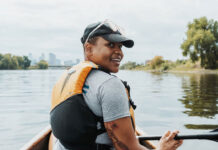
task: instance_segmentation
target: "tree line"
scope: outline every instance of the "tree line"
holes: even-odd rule
[[[194,19],[193,22],[188,23],[188,28],[186,32],[186,37],[180,46],[181,47],[183,56],[189,56],[189,60],[178,60],[175,62],[165,60],[164,61],[162,56],[156,56],[151,60],[147,62],[145,66],[137,64],[134,62],[128,62],[124,64],[119,68],[124,69],[141,69],[139,68],[146,69],[155,69],[166,70],[180,66],[193,68],[196,63],[200,62],[200,66],[201,68],[210,69],[218,69],[218,21],[214,21],[213,19],[209,20],[205,17],[200,17],[202,18]]]
[[[0,70],[5,70],[22,69],[28,69],[30,68],[31,60],[26,56],[16,56],[9,53],[7,54],[1,54],[0,52]],[[48,68],[48,64],[45,60],[41,60],[41,61],[37,63],[38,64],[30,69],[46,69]]]
[[[7,53],[9,54],[0,54],[0,69],[27,69],[30,65],[31,62],[27,56],[12,56],[14,55]]]

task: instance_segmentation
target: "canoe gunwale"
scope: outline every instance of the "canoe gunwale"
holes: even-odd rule
[[[50,149],[50,145],[49,142],[50,136],[52,132],[51,130],[51,126],[49,124],[47,127],[40,132],[27,143],[19,150],[46,150]],[[156,147],[152,142],[148,141],[141,141],[140,143],[146,147],[150,149],[155,149]],[[146,135],[142,130],[137,127],[136,128],[136,135]],[[53,141],[52,142],[53,144]]]
[[[35,136],[27,143],[19,150],[34,150],[39,149],[36,147],[42,147],[38,145],[42,145],[44,148],[45,146],[44,146],[45,144],[44,143],[48,144],[49,138],[50,138],[51,130],[51,126],[49,125],[41,131]],[[46,149],[48,149],[48,146],[47,144],[46,148],[47,147]]]

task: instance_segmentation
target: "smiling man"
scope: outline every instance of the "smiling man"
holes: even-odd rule
[[[120,63],[123,57],[123,53],[121,49],[122,45],[123,44],[119,43],[110,42],[101,37],[97,37],[99,38],[96,38],[96,42],[95,45],[85,44],[85,60],[95,62],[93,63],[98,64],[103,68],[107,70],[107,71],[115,73],[118,72]]]
[[[122,46],[129,48],[133,47],[134,43],[131,39],[127,38],[119,27],[111,22],[107,20],[106,21],[92,24],[87,26],[81,39],[82,45],[83,43],[85,61],[73,67],[64,73],[54,87],[52,97],[52,107],[50,120],[53,133],[58,139],[54,149],[91,150],[110,150],[114,149],[121,150],[142,150],[147,148],[140,145],[135,135],[135,124],[133,110],[135,106],[131,100],[128,91],[128,85],[117,77],[109,73],[117,73],[119,70],[120,63],[124,55],[122,50]],[[179,131],[169,132],[164,135],[157,149],[160,150],[174,150],[181,145],[182,141],[176,141],[172,139]]]

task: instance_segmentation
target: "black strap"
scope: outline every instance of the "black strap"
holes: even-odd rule
[[[100,70],[111,75],[109,70],[106,69],[100,66],[99,65],[97,70]]]
[[[103,144],[97,144],[97,150],[112,150],[113,147],[109,145]]]
[[[130,105],[132,106],[134,110],[135,110],[137,106],[135,105],[133,100],[132,100],[130,96],[129,101]]]
[[[125,87],[128,91],[129,101],[129,103],[133,108],[135,110],[137,106],[135,105],[133,100],[131,99],[130,92],[130,87],[127,82],[128,81],[123,81],[121,80]]]
[[[104,125],[103,118],[104,117],[97,117],[97,135],[99,135],[107,131],[106,130],[106,129]]]

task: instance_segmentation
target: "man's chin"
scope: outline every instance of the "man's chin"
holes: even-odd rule
[[[116,73],[120,70],[118,69],[114,69],[109,72]]]

